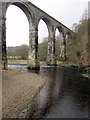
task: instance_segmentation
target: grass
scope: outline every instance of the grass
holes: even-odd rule
[[[66,61],[57,61],[57,65],[64,66],[77,66],[77,65],[73,63],[73,64],[70,63]]]
[[[90,72],[90,66],[86,65],[81,65],[69,62],[65,61],[57,61],[57,65],[65,67],[69,67],[76,68],[83,72]]]

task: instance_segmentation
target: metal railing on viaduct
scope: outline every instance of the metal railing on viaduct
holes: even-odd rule
[[[6,69],[7,67],[7,59],[6,42],[6,14],[7,10],[10,5],[14,5],[20,8],[26,15],[28,19],[29,25],[29,44],[28,61],[28,68],[34,68],[36,69],[40,67],[40,62],[38,54],[38,29],[39,21],[42,20],[46,23],[48,30],[48,50],[46,63],[49,65],[56,65],[55,50],[55,32],[57,28],[58,30],[62,36],[63,40],[62,45],[63,50],[62,55],[61,55],[64,60],[66,56],[66,39],[72,39],[73,37],[73,32],[68,28],[58,21],[46,13],[36,6],[34,5],[30,2],[26,0],[0,0],[0,59],[1,59],[3,64],[3,68]]]

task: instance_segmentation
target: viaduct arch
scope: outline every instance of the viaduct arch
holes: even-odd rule
[[[52,17],[36,6],[30,2],[26,0],[1,0],[0,5],[0,47],[1,49],[0,53],[0,57],[2,61],[3,65],[3,68],[6,69],[7,67],[7,60],[6,43],[6,16],[7,8],[11,5],[15,5],[21,9],[26,15],[28,19],[29,23],[29,43],[28,60],[28,68],[39,69],[40,65],[40,63],[38,53],[38,25],[40,20],[42,20],[46,23],[48,30],[48,46],[47,63],[49,65],[56,65],[55,48],[55,32],[57,28],[61,34],[62,32],[63,41],[62,45],[64,49],[63,50],[62,55],[62,59],[65,59],[66,57],[66,38],[71,39],[72,39],[71,36],[73,36],[73,32],[68,28],[58,21],[56,20]],[[66,37],[67,36],[69,37]]]

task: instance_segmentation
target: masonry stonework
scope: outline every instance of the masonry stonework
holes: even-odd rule
[[[64,33],[63,40],[63,48],[61,48],[63,59],[65,59],[66,49],[66,41],[65,37],[68,32],[73,33],[71,30],[58,21],[56,20],[52,17],[30,2],[26,0],[0,0],[0,43],[2,51],[1,60],[2,58],[3,68],[6,69],[7,67],[7,60],[6,43],[6,14],[7,10],[10,5],[15,5],[21,9],[26,15],[27,19],[28,17],[29,27],[29,43],[28,60],[28,64],[27,62],[28,68],[35,69],[39,69],[40,65],[40,63],[38,53],[38,26],[39,22],[41,19],[46,23],[48,30],[48,48],[47,61],[46,61],[48,65],[56,65],[55,48],[55,32],[56,28],[60,29],[60,32],[64,31],[62,32]]]

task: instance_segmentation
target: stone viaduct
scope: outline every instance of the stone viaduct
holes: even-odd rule
[[[29,26],[29,44],[28,61],[28,68],[32,68],[37,69],[40,67],[40,64],[38,52],[38,25],[40,20],[42,20],[46,23],[48,30],[48,50],[47,59],[46,61],[48,65],[56,65],[55,48],[55,32],[57,28],[63,38],[62,45],[61,43],[62,49],[61,57],[64,59],[66,58],[66,41],[67,39],[71,39],[72,41],[73,36],[73,32],[68,28],[58,21],[56,20],[52,17],[36,6],[34,5],[30,2],[26,0],[0,0],[0,58],[2,61],[4,69],[8,68],[7,67],[7,60],[6,43],[6,14],[7,10],[10,5],[14,5],[18,7],[25,13],[27,18],[28,18]]]

